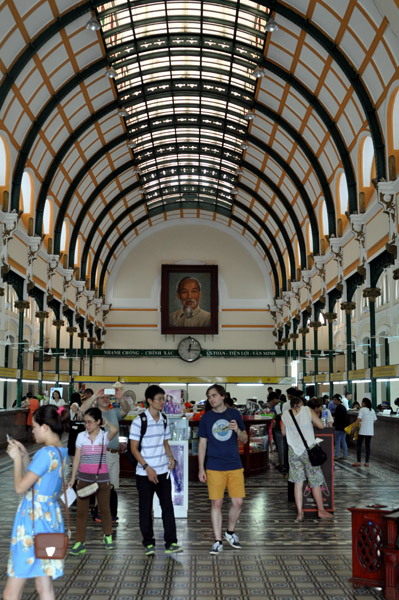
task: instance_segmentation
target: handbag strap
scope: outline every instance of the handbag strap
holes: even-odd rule
[[[289,411],[292,418],[300,436],[305,446],[306,450],[309,450],[308,444],[307,443],[299,426],[297,422],[293,412],[291,408]]]
[[[65,503],[65,507],[67,519],[67,529],[68,537],[70,537],[71,533],[70,525],[70,521],[68,505],[66,494],[66,488],[64,476],[63,463],[62,455],[60,449],[56,447],[58,451],[60,456],[61,474],[62,474],[63,488]],[[32,532],[33,536],[35,535],[34,530],[34,483],[32,486]]]
[[[103,436],[102,434],[102,443],[100,459],[96,475],[96,481],[98,478],[99,473],[102,463],[102,461],[104,453],[104,441],[105,433],[102,429]]]

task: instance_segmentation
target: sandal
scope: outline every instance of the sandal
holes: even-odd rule
[[[300,517],[297,517],[294,521],[294,523],[302,523],[304,520],[304,516]]]
[[[355,467],[360,467],[361,465],[361,463],[357,462],[355,463],[353,463],[352,466]]]

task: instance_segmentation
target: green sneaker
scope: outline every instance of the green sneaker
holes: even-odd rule
[[[74,544],[74,545],[70,551],[69,554],[73,556],[78,556],[78,555],[86,553],[86,548],[85,543],[78,542]]]
[[[169,554],[181,552],[183,551],[183,548],[176,543],[171,543],[170,546],[165,549],[165,554]]]
[[[146,546],[145,547],[145,555],[148,556],[154,555],[155,553],[154,545],[148,545]]]
[[[103,538],[103,542],[106,549],[113,549],[114,547],[113,541],[112,539],[112,535],[107,535],[109,536],[104,535]]]

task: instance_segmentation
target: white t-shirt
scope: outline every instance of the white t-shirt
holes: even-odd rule
[[[374,434],[374,422],[377,418],[375,411],[366,407],[362,407],[358,413],[358,417],[361,421],[361,424],[359,432],[360,435],[364,435],[373,436]]]
[[[349,402],[348,400],[344,395],[341,399],[342,404],[343,404],[347,411],[349,410]]]
[[[297,456],[299,456],[305,451],[305,447],[289,411],[285,411],[282,415],[282,420],[286,428],[286,432],[287,442]],[[312,447],[315,443],[315,439],[310,408],[306,406],[302,406],[299,412],[295,417],[297,423],[309,447]]]
[[[290,410],[291,407],[290,400],[288,400],[283,404],[282,409],[282,411],[283,413],[289,410]]]
[[[158,422],[155,421],[148,409],[144,412],[147,418],[147,427],[146,432],[142,440],[140,453],[145,461],[151,468],[155,470],[158,475],[163,474],[168,472],[169,458],[167,457],[164,445],[164,440],[169,440],[171,436],[168,422],[165,430],[164,419],[160,413]],[[129,438],[133,440],[140,441],[141,427],[142,420],[138,415],[132,422],[130,430]],[[138,463],[136,470],[136,475],[147,476],[146,470]]]

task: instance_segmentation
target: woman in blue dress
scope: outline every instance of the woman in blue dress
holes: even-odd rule
[[[32,432],[35,442],[44,446],[36,452],[31,462],[27,451],[21,443],[15,440],[9,441],[7,451],[14,463],[14,482],[16,494],[24,494],[17,511],[12,532],[7,574],[8,578],[3,594],[3,600],[19,600],[22,596],[23,588],[27,579],[34,578],[37,592],[41,600],[55,600],[53,580],[63,575],[63,560],[39,559],[35,557],[32,524],[32,488],[34,484],[34,533],[43,533],[64,532],[64,525],[57,499],[62,486],[62,471],[67,469],[68,461],[68,450],[62,446],[61,437],[62,433],[69,430],[70,414],[65,408],[48,405],[40,407],[34,412]],[[59,449],[63,457],[61,462]]]

